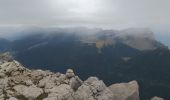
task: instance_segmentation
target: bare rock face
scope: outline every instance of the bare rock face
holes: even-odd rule
[[[13,59],[12,55],[8,52],[0,54],[0,64],[7,62],[14,60]]]
[[[59,73],[54,73],[49,71],[37,70],[30,70],[21,65],[20,63],[14,60],[12,61],[8,61],[1,64],[0,65],[0,100],[139,100],[138,83],[135,81],[127,83],[113,84],[112,86],[108,87],[105,85],[103,81],[95,77],[89,77],[87,80],[83,81],[77,76],[75,75],[73,70],[69,69],[66,72],[66,74]],[[158,99],[154,99],[152,100],[156,100]]]
[[[165,100],[163,98],[155,96],[156,97],[154,97],[150,100]]]
[[[1,64],[0,66],[1,70],[0,68],[1,77],[0,75],[1,78],[8,76],[8,77],[11,76],[15,76],[21,74],[25,69],[21,64],[16,61],[11,61],[13,62],[9,62]]]
[[[126,83],[114,84],[110,86],[109,87],[109,88],[112,92],[114,96],[113,95],[114,99],[115,100],[139,100],[139,87],[136,81],[131,81],[133,82]]]

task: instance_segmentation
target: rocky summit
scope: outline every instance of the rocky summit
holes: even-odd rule
[[[21,64],[18,61],[12,60],[8,61],[4,61],[4,62],[0,64],[0,100],[139,100],[139,89],[138,82],[134,81],[127,83],[122,83],[114,84],[110,86],[106,86],[104,82],[96,77],[89,77],[87,80],[83,81],[77,76],[75,74],[73,70],[72,69],[68,69],[65,74],[60,73],[58,72],[56,73],[48,71],[38,70],[31,70],[26,68]],[[164,100],[161,98],[157,97],[153,97],[152,100]]]

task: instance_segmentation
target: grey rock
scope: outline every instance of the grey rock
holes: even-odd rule
[[[150,100],[165,100],[163,98],[155,96],[156,97],[154,97]]]
[[[5,78],[1,79],[0,77],[0,100],[2,99],[3,100],[4,96],[5,98],[4,91],[8,90],[7,89],[8,85],[8,78]]]
[[[20,95],[22,95],[24,90],[28,87],[24,85],[17,85],[12,88],[15,90],[17,96]]]
[[[75,76],[74,71],[72,69],[68,69],[66,73],[66,77],[69,78],[71,78]]]
[[[15,61],[9,62],[7,62],[0,65],[0,73],[2,73],[6,75],[6,77],[14,76],[22,73],[25,69],[20,63],[14,60]],[[16,74],[17,73],[19,74]]]
[[[70,82],[71,88],[75,91],[82,85],[83,81],[77,76],[72,78],[71,78]]]
[[[18,99],[14,97],[10,97],[9,100],[18,100]]]
[[[43,90],[40,88],[35,87],[37,86],[29,86],[29,87],[22,85],[18,85],[14,87],[14,89],[17,93],[17,95],[21,95],[28,99],[29,100],[34,100],[39,96],[42,94],[43,94]]]
[[[1,53],[0,56],[0,64],[4,63],[5,62],[9,62],[13,60],[13,57],[11,53],[9,52],[4,52],[6,53]]]
[[[125,83],[114,84],[110,86],[109,87],[109,88],[112,92],[114,96],[114,100],[139,100],[139,87],[137,82],[135,81],[131,81],[133,82]]]
[[[78,89],[75,93],[74,96],[76,99],[77,100],[113,100],[113,95],[112,93],[106,86],[103,82],[104,81],[98,80],[99,79],[95,77],[91,77],[87,79]]]
[[[40,79],[38,86],[41,88],[45,87],[43,88],[48,89],[49,89],[55,86],[55,82],[56,78],[55,77],[47,76],[48,77],[44,77],[41,81]]]
[[[42,94],[43,94],[43,90],[40,88],[35,87],[37,86],[31,86],[27,88],[25,88],[25,90],[23,92],[23,97],[24,95],[27,99],[28,97],[28,100],[34,100],[39,96]]]
[[[54,100],[52,99],[57,100],[68,100],[68,98],[70,98],[73,92],[73,91],[69,85],[65,84],[61,84],[61,85],[53,87],[52,89],[49,89],[49,91],[45,91],[48,93],[48,97],[43,100]]]

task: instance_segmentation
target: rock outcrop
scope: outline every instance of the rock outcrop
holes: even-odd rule
[[[4,52],[6,53],[0,53],[0,64],[10,61],[14,60],[13,59],[12,55],[8,52]]]
[[[89,77],[87,80],[83,81],[77,76],[75,75],[73,70],[69,69],[67,70],[66,74],[58,73],[60,72],[54,73],[49,71],[37,70],[30,70],[26,68],[18,62],[14,60],[10,61],[7,61],[1,64],[0,65],[0,100],[139,100],[139,96],[138,83],[134,81],[127,83],[114,84],[108,87],[105,85],[103,81],[95,77]],[[153,98],[152,100],[163,100],[161,99],[157,99]]]

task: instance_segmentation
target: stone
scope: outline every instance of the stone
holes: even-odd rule
[[[10,97],[9,100],[18,100],[18,99],[14,97]]]
[[[13,60],[13,57],[11,53],[9,52],[4,52],[6,53],[1,53],[0,56],[0,64],[4,63],[5,62],[9,62]]]
[[[114,96],[114,100],[139,100],[139,87],[137,82],[135,81],[131,81],[133,82],[126,83],[122,83],[114,84],[110,86],[109,87],[109,88],[112,92]]]
[[[72,78],[71,77],[70,84],[71,88],[75,91],[82,85],[83,81],[77,76]]]
[[[31,85],[31,82],[30,77],[29,77],[26,75],[16,75],[18,76],[14,76],[10,78],[10,82],[11,80],[10,85],[12,81],[14,84],[24,84],[29,85],[29,82]]]
[[[69,97],[70,99],[72,92],[73,94],[73,91],[70,86],[65,84],[61,84],[61,85],[53,87],[52,89],[49,89],[48,93],[48,97],[43,100],[54,100],[52,99],[57,100],[68,100]]]
[[[50,76],[46,76],[48,77],[45,77],[39,81],[39,82],[38,86],[42,88],[44,88],[42,87],[49,89],[47,88],[51,88],[55,85],[54,81],[55,80],[50,77]]]
[[[75,76],[74,71],[72,69],[68,69],[66,73],[66,77],[69,78],[71,78]]]
[[[6,76],[5,73],[0,73],[0,78],[4,78]]]
[[[25,83],[25,85],[29,86],[34,85],[32,81],[30,80],[26,80]]]
[[[17,96],[20,95],[22,95],[24,90],[28,87],[27,86],[21,85],[17,85],[13,87],[14,91],[15,91]]]
[[[5,78],[1,79],[0,77],[0,95],[3,95],[3,92],[7,89],[9,80],[7,79],[9,78]]]
[[[2,60],[0,60],[0,65],[4,63],[4,61]]]
[[[0,65],[0,73],[2,73],[6,75],[6,77],[17,75],[16,74],[17,71],[19,75],[20,74],[26,69],[20,64],[20,63],[14,60],[15,61],[9,62],[7,62]]]
[[[151,98],[151,100],[165,100],[163,98],[155,96],[156,97]]]
[[[7,97],[13,97],[15,95],[15,91],[14,91],[10,88],[9,88],[4,91],[6,92],[5,95]]]
[[[77,99],[75,100],[113,100],[113,96],[112,91],[109,90],[103,82],[104,81],[98,80],[99,79],[95,77],[91,77],[87,79],[78,89],[75,93],[73,97]]]
[[[14,89],[18,94],[16,95],[21,95],[30,100],[34,100],[39,96],[42,94],[43,94],[43,90],[40,88],[35,87],[37,86],[29,86],[29,87],[22,85],[18,85],[14,87]]]
[[[25,88],[25,89],[22,94],[23,94],[24,97],[28,98],[28,100],[34,100],[39,96],[42,94],[43,94],[43,90],[40,88],[35,87],[37,86],[31,86],[27,88]]]

